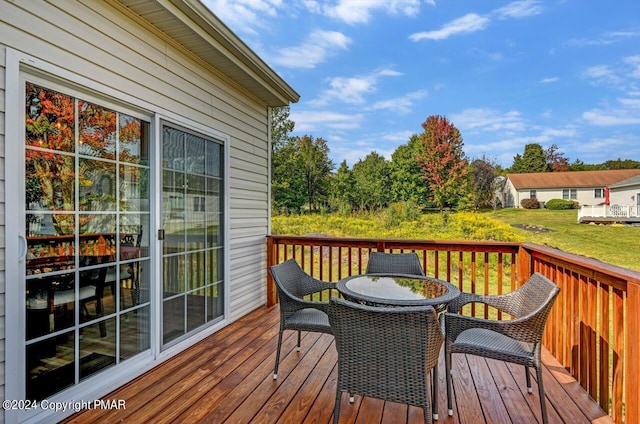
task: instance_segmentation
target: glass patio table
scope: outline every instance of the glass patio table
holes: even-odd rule
[[[449,303],[460,295],[460,290],[449,282],[431,277],[415,275],[395,274],[365,274],[348,277],[341,280],[337,283],[337,289],[345,299],[374,306],[418,306],[431,305],[439,312],[443,311]]]

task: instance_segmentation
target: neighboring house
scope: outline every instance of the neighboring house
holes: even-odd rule
[[[610,205],[635,205],[636,207],[640,207],[640,175],[638,175],[616,183],[609,186],[610,192]]]
[[[266,236],[270,230],[270,108],[297,102],[299,95],[198,0],[0,1],[0,142],[2,159],[0,244],[0,390],[5,400],[93,401],[266,303]],[[4,411],[5,422],[53,422],[74,412],[75,403],[63,412],[37,408]]]
[[[536,198],[539,202],[543,203],[553,199],[563,199],[576,201],[581,205],[596,205],[605,203],[606,197],[606,188],[633,177],[640,176],[640,169],[628,169],[624,170],[608,170],[586,171],[532,173],[508,174],[504,182],[502,193],[502,203],[504,207],[521,207],[520,203],[523,199]]]
[[[582,206],[578,213],[578,221],[585,223],[593,222],[602,223],[610,223],[615,222],[632,224],[636,224],[640,222],[640,174],[622,181],[612,184],[608,186],[609,196],[609,200],[605,205]]]

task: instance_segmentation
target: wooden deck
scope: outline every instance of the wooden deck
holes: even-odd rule
[[[314,333],[303,333],[301,353],[295,351],[295,332],[286,331],[278,380],[272,379],[280,311],[277,306],[260,308],[104,398],[126,400],[126,410],[88,410],[68,418],[67,423],[112,423],[116,422],[157,423],[331,423],[335,394],[337,354],[331,336]],[[536,386],[532,395],[527,394],[523,368],[471,356],[453,355],[453,371],[456,400],[453,417],[447,417],[444,372],[440,372],[438,423],[541,423]],[[610,419],[548,352],[543,351],[546,396],[550,423],[611,423]],[[340,421],[346,423],[422,423],[424,418],[421,409],[357,396],[354,404],[349,404],[347,395],[343,393]],[[441,371],[445,365],[441,356]],[[532,379],[535,385],[535,372]]]

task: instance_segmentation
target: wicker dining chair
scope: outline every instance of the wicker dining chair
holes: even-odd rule
[[[418,256],[415,252],[407,253],[397,253],[371,252],[369,258],[366,270],[366,274],[379,273],[392,273],[418,275],[425,275]]]
[[[444,315],[444,326],[446,331],[445,344],[445,356],[448,414],[453,416],[451,378],[451,354],[456,353],[470,354],[524,365],[528,392],[532,393],[531,378],[528,367],[535,368],[538,386],[543,423],[548,423],[541,367],[541,343],[544,327],[553,304],[560,290],[554,283],[539,273],[535,273],[519,288],[507,294],[487,296],[463,293],[448,305],[449,312]],[[491,320],[470,317],[456,314],[467,303],[480,303],[491,306],[510,315],[514,319],[506,320]]]
[[[308,331],[332,334],[327,314],[328,302],[320,302],[303,299],[303,298],[325,290],[335,288],[335,284],[326,282],[313,278],[302,269],[294,259],[290,259],[282,263],[270,267],[271,274],[276,284],[277,294],[279,300],[280,314],[280,328],[279,332],[276,359],[273,378],[277,379],[282,340],[284,330],[298,330],[297,350],[300,351],[301,339],[301,331]]]
[[[437,419],[437,365],[439,353],[444,339],[434,308],[430,306],[402,307],[376,307],[358,304],[335,298],[331,298],[328,312],[338,354],[338,374],[334,412],[334,423],[338,423],[339,419],[342,392],[349,392],[352,404],[354,394],[382,399],[388,401],[407,404],[423,408],[426,423],[432,423],[431,408],[427,393],[428,374],[432,370],[433,382],[432,392],[433,418]]]

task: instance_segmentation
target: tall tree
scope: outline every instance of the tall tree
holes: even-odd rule
[[[490,159],[483,155],[482,158],[473,160],[470,165],[470,176],[472,201],[475,209],[491,207],[495,205],[496,192],[498,188],[498,184],[495,160]]]
[[[271,121],[270,119],[272,148],[274,152],[283,146],[289,140],[290,134],[294,129],[295,125],[295,122],[289,119],[290,113],[290,106],[285,106],[283,107],[276,107],[271,110]]]
[[[468,164],[463,151],[463,140],[459,131],[447,118],[437,115],[431,115],[422,125],[424,131],[420,136],[421,146],[418,159],[423,171],[423,177],[430,189],[430,198],[441,211],[446,207],[456,206],[465,194],[466,186],[466,176],[468,172]]]
[[[297,142],[301,165],[304,177],[304,181],[308,198],[309,211],[317,210],[320,199],[323,201],[328,193],[331,172],[335,167],[328,155],[329,149],[325,140],[321,138],[314,138],[308,135],[299,138]]]
[[[354,179],[352,171],[348,167],[346,160],[343,160],[335,173],[331,179],[330,190],[330,204],[336,209],[344,211],[351,211],[355,205],[354,204]]]
[[[354,165],[352,170],[354,181],[354,200],[360,208],[369,210],[381,208],[387,205],[390,199],[389,180],[389,170],[388,163],[383,157],[374,151],[367,155],[364,160],[360,160]]]
[[[417,134],[413,134],[407,144],[400,145],[393,153],[390,165],[391,193],[393,202],[410,201],[423,206],[427,205],[428,192],[428,188],[422,176],[422,172],[418,158],[420,151],[420,138]]]
[[[564,172],[570,170],[569,164],[569,160],[565,157],[564,158],[564,153],[560,152],[558,147],[556,144],[552,144],[549,148],[546,149],[545,153],[547,161],[548,170],[552,172]]]
[[[308,200],[307,191],[304,181],[304,176],[301,168],[296,139],[289,139],[278,148],[274,153],[272,157],[272,172],[273,174],[271,188],[272,192],[273,206],[276,210],[283,212],[300,212],[303,205]]]
[[[299,211],[307,198],[305,189],[297,160],[297,151],[295,143],[289,135],[294,130],[295,123],[289,119],[290,109],[286,107],[272,108],[270,122],[272,155],[271,160],[271,195],[273,208],[283,211]]]
[[[537,143],[526,144],[523,155],[518,154],[514,157],[514,161],[510,171],[513,173],[528,173],[547,172],[548,168],[547,157],[541,145]]]

